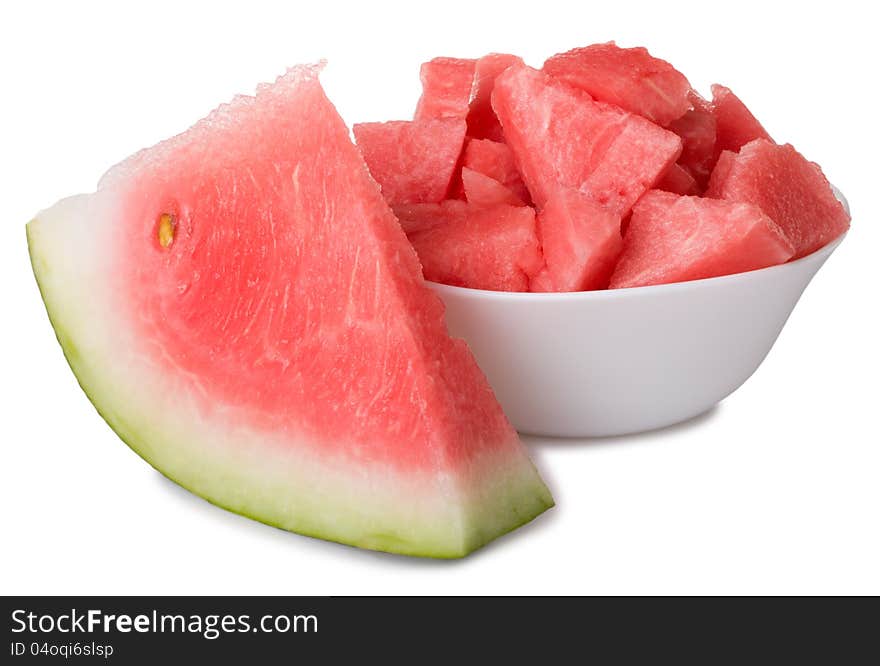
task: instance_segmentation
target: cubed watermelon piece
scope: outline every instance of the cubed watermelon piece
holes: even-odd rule
[[[465,200],[449,199],[438,203],[425,203],[403,204],[395,206],[393,210],[401,226],[406,234],[411,234],[454,220],[465,218],[469,207]]]
[[[468,139],[462,161],[463,166],[483,174],[500,182],[515,193],[521,200],[528,203],[532,200],[517,168],[512,151],[506,144],[486,139]]]
[[[498,77],[493,94],[493,106],[502,124],[507,142],[534,202],[541,208],[555,194],[564,189],[577,189],[619,216],[624,216],[643,193],[654,186],[681,152],[681,141],[678,136],[637,115],[626,112],[613,105],[596,102],[588,95],[527,66],[511,66]]]
[[[380,184],[383,195],[391,206],[406,203],[437,202],[445,197],[462,149],[466,128],[465,120],[458,118],[443,118],[423,121],[393,121],[382,123],[354,124],[353,130],[357,143],[374,179]]]
[[[493,53],[482,57],[477,60],[475,67],[473,94],[467,119],[469,136],[480,139],[490,139],[494,141],[503,141],[503,132],[500,124],[491,106],[491,95],[497,76],[510,66],[524,63],[520,57],[509,54]]]
[[[662,126],[666,125],[685,114],[691,107],[689,96],[691,88],[687,78],[666,61],[651,56],[645,48],[620,48],[613,42],[574,49],[551,57],[544,64],[543,68],[546,73],[590,94],[595,99],[614,104],[626,110],[640,115]]]
[[[779,145],[765,139],[757,139],[742,147],[738,154],[727,152],[722,155],[710,181],[707,196],[738,202],[754,204],[778,224],[795,249],[795,258],[804,256],[820,248],[844,233],[849,227],[850,216],[835,195],[828,181],[818,165],[807,160],[789,144]]]
[[[536,229],[535,212],[531,207],[500,205],[486,207],[472,204],[464,204],[461,214],[423,230],[410,234],[409,238],[421,261],[425,279],[452,285],[499,291],[528,291],[529,279],[541,268],[543,263]]]
[[[414,116],[415,121],[439,118],[454,118],[467,119],[474,81],[476,60],[444,57],[438,57],[422,64],[420,71],[423,92],[418,102]]]
[[[760,123],[741,100],[727,87],[716,84],[712,86],[713,101],[712,110],[717,126],[716,155],[725,150],[736,152],[744,145],[756,139],[773,140]]]
[[[690,171],[679,163],[672,164],[664,175],[656,185],[657,189],[681,195],[700,195],[701,189]]]
[[[500,182],[468,167],[462,167],[461,176],[465,198],[469,203],[485,205],[504,204],[519,206],[525,205],[517,194]]]
[[[698,99],[698,103],[681,117],[673,121],[668,128],[679,136],[682,141],[682,153],[678,163],[686,169],[696,182],[701,192],[707,185],[717,155],[716,150],[716,119],[709,105],[703,100]],[[681,192],[688,194],[692,194],[700,192]]]
[[[635,287],[701,279],[748,271],[783,263],[793,256],[794,249],[778,226],[755,205],[679,195],[656,190],[648,193],[635,206],[623,244],[623,250],[610,282],[610,288]]]
[[[530,283],[531,291],[543,291],[564,292],[594,290],[606,288],[622,247],[620,218],[592,201],[584,195],[574,190],[564,190],[549,200],[538,216],[538,232],[542,244],[545,266]]]

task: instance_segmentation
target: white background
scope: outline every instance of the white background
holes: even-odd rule
[[[0,316],[0,531],[0,593],[200,594],[639,593],[880,593],[880,428],[878,424],[878,254],[880,247],[875,34],[868,3],[501,2],[352,3],[350,7],[321,2],[268,5],[251,0],[234,9],[217,3],[27,3],[5,3],[0,11],[0,278],[3,312]],[[477,56],[490,51],[515,51],[536,66],[555,51],[612,38],[624,45],[643,45],[679,66],[702,92],[715,80],[734,88],[778,140],[789,140],[819,164],[849,198],[854,216],[852,233],[810,286],[766,362],[747,384],[714,411],[685,425],[639,436],[583,442],[528,441],[534,457],[556,496],[558,508],[461,562],[434,562],[363,552],[282,532],[219,510],[165,480],[122,444],[94,411],[69,371],[47,320],[28,262],[23,224],[38,210],[71,193],[92,190],[103,170],[137,149],[182,130],[221,101],[273,78],[292,63],[329,58],[324,85],[347,121],[407,118],[419,93],[418,64],[435,55]]]

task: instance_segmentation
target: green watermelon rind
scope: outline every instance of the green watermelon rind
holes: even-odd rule
[[[65,357],[82,389],[106,423],[134,452],[167,478],[218,507],[272,526],[307,536],[378,551],[439,559],[459,558],[530,521],[554,505],[553,499],[534,468],[525,456],[511,470],[490,460],[478,473],[485,477],[481,494],[455,510],[465,515],[442,515],[436,522],[426,518],[401,533],[393,515],[379,516],[385,523],[379,530],[364,525],[364,515],[356,498],[338,500],[334,509],[326,498],[315,500],[280,476],[268,480],[250,475],[243,465],[196,453],[180,444],[189,440],[163,430],[149,414],[139,414],[136,408],[125,409],[114,396],[125,395],[115,383],[102,377],[101,366],[79,348],[69,306],[62,306],[67,281],[54,278],[50,250],[42,247],[38,217],[26,226],[28,247],[33,270],[49,319]],[[290,504],[307,507],[293,518],[277,507]],[[324,518],[310,519],[309,505]],[[457,521],[459,529],[442,529],[451,521]],[[333,517],[334,530],[326,528],[327,516]],[[407,505],[408,497],[399,497],[400,502]],[[246,500],[249,494],[258,496],[256,500]],[[271,464],[265,470],[277,471]]]

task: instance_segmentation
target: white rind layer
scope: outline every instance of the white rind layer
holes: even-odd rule
[[[432,557],[459,557],[526,522],[553,505],[552,498],[524,452],[498,454],[471,464],[465,479],[438,472],[402,473],[386,466],[318,455],[319,447],[290,432],[265,432],[248,427],[246,418],[232,406],[213,406],[193,394],[198,383],[157,366],[152,360],[157,350],[147,348],[123,313],[114,276],[114,234],[121,229],[115,197],[105,189],[94,194],[71,197],[40,213],[27,227],[33,269],[57,337],[80,384],[104,419],[135,452],[166,476],[209,501],[230,510],[290,531],[372,549]]]

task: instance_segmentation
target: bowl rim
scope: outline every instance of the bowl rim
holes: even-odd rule
[[[451,285],[425,280],[426,284],[439,293],[459,294],[471,298],[544,303],[564,301],[592,300],[644,295],[698,288],[708,285],[727,283],[742,280],[756,279],[760,276],[791,270],[800,265],[826,259],[840,244],[849,232],[847,230],[831,241],[809,254],[788,262],[754,270],[707,278],[678,282],[633,287],[573,292],[515,292],[478,289]]]

